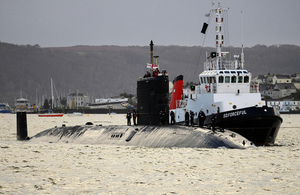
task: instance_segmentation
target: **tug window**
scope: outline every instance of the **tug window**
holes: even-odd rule
[[[203,83],[203,79],[204,78],[200,77],[200,82]]]
[[[238,78],[238,83],[242,83],[243,82],[243,78],[244,77],[240,76]]]
[[[225,76],[225,83],[230,83],[230,76]]]
[[[206,83],[206,77],[203,77],[204,83]]]
[[[236,83],[236,76],[232,76],[231,79],[231,83]]]
[[[219,81],[217,82],[222,83],[224,82],[224,77],[223,76],[219,76]]]
[[[210,83],[216,83],[216,78],[214,77],[210,77]]]
[[[244,83],[248,83],[249,81],[249,76],[245,76],[244,79]]]

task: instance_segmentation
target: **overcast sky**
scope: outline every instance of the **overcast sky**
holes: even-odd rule
[[[211,9],[212,1],[208,0],[0,0],[0,41],[21,45],[33,45],[38,44],[42,47],[55,47],[81,45],[111,45],[130,46],[134,45],[143,46],[148,45],[151,39],[155,45],[166,45],[199,46],[204,39],[200,32],[203,24],[208,18],[204,16]],[[270,45],[277,44],[292,44],[300,46],[300,0],[214,0],[215,6],[220,2],[225,7],[229,7],[228,17],[230,45],[241,47],[242,38],[241,23],[241,10],[243,10],[243,27],[244,47],[251,47],[258,44]],[[214,39],[214,23],[208,31],[213,36],[205,38],[204,46],[214,46]]]

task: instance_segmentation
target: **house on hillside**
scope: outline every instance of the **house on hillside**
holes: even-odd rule
[[[298,91],[299,89],[300,91],[300,74],[295,74],[291,76],[292,80],[292,84],[293,82],[294,84]]]
[[[296,93],[297,89],[293,83],[277,83],[274,87],[274,89],[273,91],[279,92],[275,94],[273,92],[273,94],[272,98],[274,99],[283,98],[287,96],[290,96],[292,93]]]
[[[259,83],[259,92],[261,93],[262,97],[267,99],[267,102],[268,106],[273,106],[277,108],[281,112],[287,112],[293,110],[300,110],[300,99],[288,98],[285,97],[293,97],[293,95],[291,94],[297,93],[297,90],[300,90],[300,74],[295,74],[291,76],[289,75],[283,75],[279,74],[277,75],[273,75],[267,74],[269,75],[261,75],[257,77],[252,80],[253,85]]]
[[[272,84],[273,83],[274,75],[275,74],[270,74],[266,75],[266,83],[268,84]]]
[[[271,97],[273,96],[273,92],[274,88],[275,85],[271,84],[260,84],[259,90],[262,96],[264,97],[266,96]]]
[[[290,75],[283,75],[277,74],[279,75],[274,75],[273,78],[273,84],[282,83],[292,83],[292,81]]]
[[[258,75],[257,77],[253,78],[251,82],[258,84],[258,85],[264,83],[265,81],[265,75]]]
[[[300,74],[295,74],[291,75],[292,82],[296,80],[300,80]]]
[[[293,83],[297,90],[300,90],[300,80],[294,80]]]
[[[273,79],[274,75],[269,74],[267,75],[259,75],[256,77],[252,79],[253,84],[254,83],[257,83],[258,85],[263,84],[271,84],[273,83]]]
[[[72,93],[67,96],[67,106],[71,109],[76,109],[76,107],[82,107],[87,106],[90,102],[90,98],[86,95],[82,93]]]
[[[297,89],[293,83],[278,83],[276,84],[260,84],[259,90],[262,96],[265,97],[265,96],[270,97],[273,99],[278,99],[283,98],[289,96],[294,93],[296,93]]]

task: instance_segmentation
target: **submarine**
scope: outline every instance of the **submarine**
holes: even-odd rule
[[[177,124],[173,125],[169,124],[169,76],[165,73],[154,74],[153,61],[153,42],[151,39],[150,46],[150,58],[152,66],[150,75],[138,78],[137,83],[137,97],[138,101],[137,106],[137,125],[108,125],[110,126],[95,125],[89,122],[83,125],[54,127],[43,131],[35,135],[28,140],[31,142],[68,143],[91,144],[113,145],[126,146],[152,147],[209,148],[217,148],[222,147],[234,149],[242,149],[253,146],[252,142],[240,135],[230,130],[224,129],[213,131],[211,129],[192,126],[185,126]],[[163,120],[159,117],[162,112],[166,114]]]

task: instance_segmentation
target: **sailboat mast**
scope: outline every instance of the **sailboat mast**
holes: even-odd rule
[[[53,82],[51,77],[51,93],[52,103],[51,104],[53,110],[54,99],[53,86]]]
[[[78,112],[78,89],[76,95],[76,100],[77,110]]]

